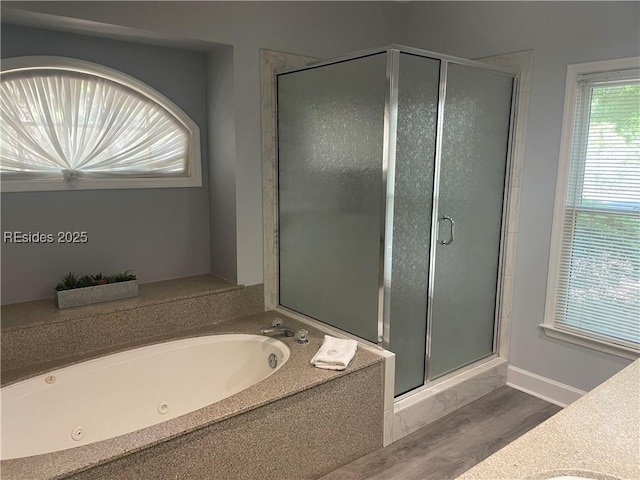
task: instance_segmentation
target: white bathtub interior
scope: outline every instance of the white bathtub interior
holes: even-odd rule
[[[186,414],[228,397],[258,383],[280,369],[290,357],[290,350],[284,343],[276,339],[256,335],[235,334],[231,335],[214,335],[178,340],[139,348],[88,361],[43,374],[3,388],[1,393],[2,425],[2,459],[19,458],[73,448],[125,434]],[[274,368],[268,359],[273,354],[277,358],[277,364]]]

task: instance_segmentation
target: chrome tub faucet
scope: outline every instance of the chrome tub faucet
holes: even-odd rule
[[[272,326],[261,328],[260,332],[263,334],[273,334],[277,335],[279,334],[283,334],[287,337],[293,337],[295,334],[295,330],[289,327],[282,325],[278,325],[276,326]]]
[[[283,334],[287,337],[293,337],[295,334],[295,330],[282,324],[282,320],[279,318],[274,318],[271,326],[261,328],[260,330],[261,334],[270,334],[279,335]]]

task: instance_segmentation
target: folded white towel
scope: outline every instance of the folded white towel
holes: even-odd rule
[[[335,370],[344,370],[353,358],[357,349],[357,341],[348,339],[340,339],[325,335],[323,343],[316,355],[311,359],[311,364],[319,368]]]

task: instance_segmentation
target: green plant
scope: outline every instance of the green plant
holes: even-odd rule
[[[56,290],[59,291],[77,288],[80,286],[78,277],[72,272],[68,272],[67,274],[62,277],[62,281],[57,284]]]
[[[100,285],[107,284],[108,282],[108,278],[102,275],[101,271],[100,273],[96,274],[91,277],[93,281],[96,285]]]
[[[58,291],[74,289],[119,282],[124,282],[134,280],[136,280],[136,275],[127,270],[128,271],[106,276],[101,273],[93,275],[85,275],[78,277],[74,272],[69,272],[62,277],[62,281],[57,284],[55,288]]]
[[[79,278],[78,285],[79,288],[87,287],[96,285],[91,276],[87,275],[83,275],[83,276]]]
[[[128,269],[127,271],[113,275],[114,282],[123,282],[127,281],[136,280],[136,275],[131,273]]]

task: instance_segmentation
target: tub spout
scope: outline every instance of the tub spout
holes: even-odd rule
[[[295,334],[295,330],[289,327],[282,325],[275,325],[277,326],[272,326],[261,328],[260,332],[263,334],[273,334],[278,335],[283,334],[287,337],[293,337]]]

